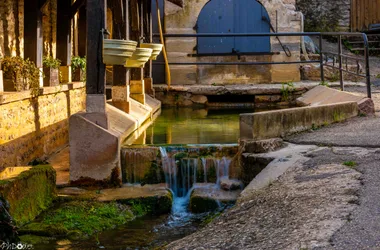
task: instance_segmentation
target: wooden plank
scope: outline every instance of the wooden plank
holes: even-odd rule
[[[71,64],[71,7],[71,0],[61,0],[57,2],[57,30],[56,34],[57,48],[57,59],[61,60],[61,66],[67,66]]]
[[[86,15],[87,19],[87,50],[86,57],[87,61],[86,80],[86,94],[105,94],[105,65],[103,64],[102,49],[102,35],[100,31],[105,28],[105,5],[104,0],[87,0],[87,11]]]
[[[77,0],[73,3],[75,4],[72,4],[71,9],[71,18],[75,17],[74,16],[84,4],[85,4],[86,0]]]
[[[36,64],[37,67],[42,68],[43,46],[42,23],[42,13],[39,8],[40,6],[38,0],[29,0],[24,2],[24,42],[25,40],[24,49],[24,57],[27,58]]]

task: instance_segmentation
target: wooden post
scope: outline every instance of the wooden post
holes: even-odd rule
[[[63,80],[63,82],[71,82],[71,67],[70,69],[71,61],[71,26],[72,22],[71,15],[71,0],[58,0],[57,3],[57,33],[56,37],[57,43],[57,59],[61,60],[61,68],[60,68]]]
[[[105,65],[103,62],[102,52],[103,40],[102,41],[103,35],[101,31],[105,28],[105,0],[87,0],[87,15],[86,13],[87,21],[87,49],[86,58],[87,62],[86,79],[86,91],[87,95],[86,104],[87,112],[92,113],[98,112],[105,113]]]
[[[40,9],[40,0],[29,0],[24,2],[24,42],[25,40],[24,49],[24,57],[30,60],[35,63],[38,68],[42,68],[43,47],[42,24],[42,13]]]
[[[86,8],[87,7],[83,6],[79,9],[78,28],[78,56],[83,57],[86,55]]]
[[[127,68],[121,65],[113,65],[113,75],[112,98],[112,104],[119,109],[129,114],[131,105],[129,101],[129,95],[130,95],[128,82],[129,76]],[[111,8],[113,16],[113,39],[129,39],[129,5],[128,0],[108,0],[109,7]]]

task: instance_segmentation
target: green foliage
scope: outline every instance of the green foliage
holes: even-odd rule
[[[380,79],[380,74],[377,74],[376,77],[378,79]]]
[[[342,164],[348,167],[353,168],[357,166],[357,163],[353,161],[347,161]]]
[[[74,56],[73,56],[71,61],[71,65],[73,72],[73,73],[78,69],[82,70],[84,73],[86,70],[86,57]]]
[[[334,112],[333,117],[334,122],[340,122],[344,120],[345,119],[344,114],[343,114],[340,112]]]
[[[44,57],[43,60],[43,66],[48,68],[57,69],[60,67],[61,63],[62,62],[58,59],[53,59],[55,58],[48,56],[50,57]]]
[[[282,83],[282,87],[281,92],[283,102],[284,101],[289,101],[290,95],[292,95],[295,90],[294,83],[292,82],[288,82],[286,83]]]
[[[133,214],[139,217],[146,215],[150,210],[150,208],[146,205],[140,202],[136,201],[131,201],[130,203]]]
[[[222,211],[218,211],[216,212],[210,212],[203,220],[201,224],[203,225],[201,226],[204,226],[210,223],[217,218],[222,214]]]
[[[91,235],[97,232],[112,228],[118,225],[124,224],[132,219],[133,215],[127,206],[120,205],[115,202],[108,203],[104,203],[88,201],[75,201],[64,204],[58,208],[50,211],[43,217],[42,222],[43,224],[48,225],[62,226],[67,231],[77,230],[82,234],[87,235]]]
[[[4,73],[4,77],[7,77],[11,79],[15,87],[16,91],[22,91],[30,89],[32,96],[39,96],[39,91],[40,71],[33,62],[28,59],[24,60],[23,58],[17,56],[15,57],[5,57],[1,59],[1,66]]]
[[[331,82],[335,82],[339,80],[340,78],[339,73],[337,72],[335,72],[331,75],[330,80]]]
[[[329,83],[326,81],[321,81],[319,84],[319,85],[329,87]]]

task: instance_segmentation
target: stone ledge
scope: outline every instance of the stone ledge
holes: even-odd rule
[[[55,94],[61,92],[65,92],[76,89],[84,88],[87,85],[83,82],[75,82],[77,83],[63,84],[58,86],[52,87],[45,87],[41,88],[40,96],[43,95]],[[25,91],[21,92],[6,92],[0,93],[0,105],[3,104],[20,101],[26,99],[32,98],[32,96],[29,91]]]
[[[344,102],[334,104],[296,108],[272,111],[240,115],[240,139],[257,140],[261,140],[280,137],[294,133],[300,132],[314,128],[316,128],[337,122],[339,122],[358,115],[358,106],[357,102]]]

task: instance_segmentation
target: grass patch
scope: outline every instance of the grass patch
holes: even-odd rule
[[[342,164],[344,165],[351,168],[355,168],[357,165],[357,163],[353,161],[347,161]]]
[[[108,203],[104,203],[89,201],[73,201],[63,205],[46,213],[43,217],[41,223],[45,225],[55,226],[59,226],[68,231],[78,231],[80,234],[89,235],[102,231],[106,229],[114,228],[115,226],[124,224],[135,217],[127,205],[121,205],[114,202]]]

